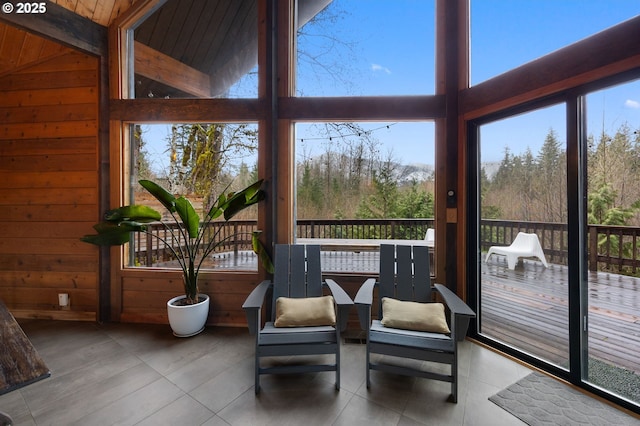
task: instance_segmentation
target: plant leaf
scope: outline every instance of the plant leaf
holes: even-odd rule
[[[113,222],[132,221],[149,223],[147,222],[159,221],[161,218],[161,214],[153,208],[142,205],[129,205],[110,210],[104,214],[107,221]]]
[[[142,223],[133,221],[123,221],[119,223],[105,221],[97,223],[93,227],[97,233],[124,232],[135,232],[142,231],[146,230],[147,226]]]
[[[273,274],[274,268],[272,261],[266,249],[259,238],[262,231],[254,231],[252,234],[252,245],[253,251],[257,254],[260,261],[263,266],[267,272]]]
[[[178,214],[182,220],[190,238],[196,238],[197,236],[200,224],[200,218],[192,204],[189,200],[182,196],[175,200],[175,207]]]
[[[154,182],[147,180],[140,180],[139,183],[159,201],[160,201],[167,210],[172,213],[176,211],[176,207],[175,205],[176,199],[174,195],[173,195],[164,188],[158,184]]]
[[[229,197],[226,203],[221,207],[224,211],[224,218],[228,221],[239,212],[250,206],[259,202],[266,198],[266,193],[260,189],[264,180],[260,179],[251,185],[236,193]]]
[[[117,227],[112,230],[107,232],[103,232],[93,235],[86,235],[81,238],[81,241],[89,243],[100,246],[112,246],[121,245],[129,242],[131,233],[124,229],[117,229]]]
[[[221,207],[222,206],[226,203],[227,199],[225,192],[221,193],[216,201],[211,208],[207,215],[209,218],[214,219],[218,218],[224,211]]]

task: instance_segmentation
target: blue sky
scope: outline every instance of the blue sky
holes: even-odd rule
[[[302,59],[299,64],[298,88],[301,96],[335,96],[431,94],[435,92],[434,26],[435,0],[333,0],[334,20],[303,30],[313,35],[299,41],[299,50],[320,58],[326,68],[312,67]],[[471,83],[476,84],[640,14],[640,0],[471,0]],[[551,127],[557,132],[560,140],[564,142],[564,108],[555,107],[486,127],[483,132],[482,161],[500,161],[507,146],[515,154],[524,152],[528,146],[535,155]],[[374,136],[380,141],[382,154],[392,153],[393,157],[403,162],[434,164],[434,123],[386,123],[363,123],[364,128],[375,129]],[[613,134],[624,121],[634,129],[640,128],[640,81],[588,96],[589,133],[599,134],[603,129]],[[319,139],[300,124],[297,137],[307,141],[297,149],[306,152],[323,152],[330,141]],[[326,50],[326,39],[312,34],[331,34],[334,39],[342,41]]]

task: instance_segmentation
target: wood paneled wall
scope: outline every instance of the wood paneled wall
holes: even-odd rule
[[[98,268],[98,249],[78,240],[81,236],[91,232],[91,227],[98,219],[98,59],[68,49],[65,53],[0,77],[0,212],[0,233],[3,237],[0,241],[0,297],[16,317],[29,317],[96,320]],[[58,293],[69,293],[71,300],[70,309],[61,309],[58,305]]]
[[[120,280],[122,305],[118,320],[122,322],[143,323],[168,323],[166,303],[172,298],[184,294],[182,275],[180,271],[152,271],[141,269],[136,270],[128,269],[122,271]],[[245,326],[247,317],[241,307],[249,293],[253,290],[260,280],[256,274],[250,274],[239,272],[220,273],[220,272],[209,273],[202,271],[200,275],[199,285],[201,293],[206,293],[211,297],[209,316],[207,321],[208,325],[229,326]]]

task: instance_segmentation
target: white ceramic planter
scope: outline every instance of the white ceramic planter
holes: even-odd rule
[[[198,294],[199,298],[205,297],[205,300],[193,305],[177,306],[172,303],[185,298],[185,295],[174,297],[167,302],[167,307],[169,322],[175,336],[180,337],[189,337],[198,334],[204,330],[208,315],[210,302],[209,296],[205,294]]]

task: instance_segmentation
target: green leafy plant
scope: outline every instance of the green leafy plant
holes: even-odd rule
[[[213,221],[222,216],[225,223],[241,211],[265,199],[265,193],[261,188],[264,180],[260,180],[237,192],[221,193],[202,220],[196,211],[191,201],[183,196],[176,197],[160,185],[149,180],[140,180],[139,183],[167,209],[176,225],[172,226],[161,220],[161,214],[153,208],[143,205],[128,205],[108,211],[105,215],[105,220],[93,226],[98,234],[82,236],[82,241],[100,246],[113,246],[125,244],[130,241],[132,232],[142,232],[148,234],[165,243],[179,263],[184,276],[184,287],[187,304],[198,303],[198,276],[204,260],[219,246],[238,234],[218,239],[223,227],[219,227],[211,233],[207,231]],[[273,272],[273,267],[269,256],[259,239],[260,230],[252,233],[252,247],[268,272]],[[148,232],[148,224],[160,221],[171,236],[163,239],[159,234]],[[168,240],[185,242],[174,247]]]

